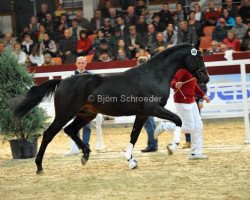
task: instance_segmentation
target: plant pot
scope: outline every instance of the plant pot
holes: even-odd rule
[[[30,141],[22,139],[20,140],[9,140],[10,144],[12,155],[14,159],[21,159],[32,158],[36,156],[37,154],[38,138],[34,138],[34,139]]]

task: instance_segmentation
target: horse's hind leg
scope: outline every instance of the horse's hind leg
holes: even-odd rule
[[[85,115],[87,116],[81,115],[77,115],[73,122],[64,129],[64,131],[76,144],[82,151],[83,155],[81,161],[84,166],[87,162],[89,158],[90,150],[88,146],[79,138],[78,133],[80,129],[91,121],[96,117],[96,114],[92,114],[94,115]]]
[[[55,119],[51,125],[50,125],[48,129],[44,131],[42,142],[35,160],[37,167],[37,174],[41,173],[43,169],[42,166],[42,162],[44,154],[48,144],[51,142],[54,137],[62,128],[66,123],[63,123],[56,119]]]
[[[132,131],[130,137],[130,142],[124,156],[128,160],[130,169],[135,169],[133,168],[137,167],[137,161],[133,158],[132,157],[133,150],[134,146],[137,141],[142,128],[147,118],[147,116],[139,116],[137,115],[134,123]]]

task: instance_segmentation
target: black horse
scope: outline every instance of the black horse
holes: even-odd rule
[[[114,75],[102,75],[90,74],[75,76],[62,80],[50,80],[38,86],[32,87],[22,101],[16,105],[14,112],[14,117],[18,119],[22,118],[25,114],[42,101],[44,97],[54,94],[55,113],[56,113],[54,121],[44,133],[41,145],[35,161],[37,166],[37,173],[42,172],[42,161],[47,146],[58,132],[72,119],[74,118],[73,122],[64,129],[65,133],[76,143],[83,153],[82,159],[82,164],[86,163],[89,157],[90,150],[82,141],[77,134],[80,129],[95,118],[98,113],[113,116],[125,116],[136,115],[136,117],[131,134],[130,143],[124,157],[129,161],[133,161],[133,168],[138,164],[132,157],[132,152],[141,130],[148,116],[154,116],[174,122],[177,126],[181,127],[182,123],[180,117],[164,108],[169,96],[170,90],[170,82],[179,68],[185,68],[199,80],[206,83],[210,80],[201,55],[191,44],[181,44],[168,49],[152,57],[149,61],[142,65]]]

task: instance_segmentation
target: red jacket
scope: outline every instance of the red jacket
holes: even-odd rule
[[[205,21],[208,21],[212,19],[213,20],[217,21],[219,17],[220,14],[219,10],[215,9],[214,11],[207,10],[205,13]]]
[[[187,104],[195,102],[195,95],[196,95],[202,98],[205,95],[196,82],[196,80],[195,79],[186,83],[184,83],[179,91],[175,88],[175,84],[178,82],[184,82],[189,80],[193,78],[192,74],[190,73],[185,69],[181,69],[177,71],[177,72],[171,83],[171,87],[173,88],[175,92],[174,97],[174,102],[179,103],[187,103]]]
[[[82,49],[80,50],[87,51],[91,48],[92,43],[90,39],[88,38],[84,39],[78,40],[77,45],[77,50]]]
[[[225,43],[229,49],[232,49],[236,51],[240,51],[240,41],[236,38],[232,39],[234,40],[228,40],[230,39],[226,38],[223,40],[224,45]]]

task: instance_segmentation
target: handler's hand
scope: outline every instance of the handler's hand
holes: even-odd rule
[[[210,98],[206,95],[204,95],[203,98],[206,102],[206,103],[210,103]]]
[[[178,82],[175,84],[175,88],[178,90],[181,89],[181,88],[183,84],[183,82]]]
[[[203,102],[199,102],[198,105],[199,109],[201,110],[202,109],[204,105],[203,106]]]

